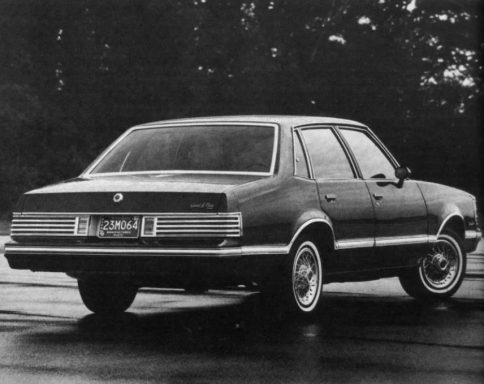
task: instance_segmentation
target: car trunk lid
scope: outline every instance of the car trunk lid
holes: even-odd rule
[[[181,212],[226,212],[226,202],[224,192],[235,186],[256,180],[257,176],[232,175],[165,174],[162,175],[142,175],[116,176],[72,179],[65,182],[49,186],[30,192],[25,195],[23,206],[23,212],[69,212],[92,213],[148,213]]]

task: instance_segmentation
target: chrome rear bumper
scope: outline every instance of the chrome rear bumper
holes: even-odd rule
[[[236,257],[258,255],[270,255],[285,254],[289,253],[289,246],[250,246],[219,248],[176,248],[132,247],[81,246],[49,245],[29,245],[14,243],[7,243],[5,246],[5,255],[7,258],[11,255],[48,255],[53,256],[57,255],[94,256],[100,255],[105,256],[139,256],[182,257],[208,257],[213,258],[224,257]]]
[[[136,276],[141,281],[147,282],[147,275],[156,278],[160,286],[173,287],[183,287],[187,280],[194,281],[198,279],[212,281],[211,285],[221,284],[225,285],[238,284],[242,281],[256,281],[269,270],[273,270],[270,266],[283,262],[289,250],[289,246],[251,246],[216,248],[172,248],[166,247],[160,248],[137,246],[100,246],[80,244],[76,245],[33,245],[14,243],[7,243],[5,249],[5,255],[11,268],[25,270],[67,273],[72,276],[80,276],[84,274],[99,273],[118,274]]]

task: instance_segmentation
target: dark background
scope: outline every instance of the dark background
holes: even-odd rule
[[[325,115],[355,119],[370,125],[400,161],[412,169],[415,177],[449,184],[479,195],[482,141],[480,108],[482,99],[481,62],[483,45],[481,32],[483,1],[381,0],[330,1],[312,0],[235,1],[227,0],[158,1],[130,0],[0,0],[0,215],[5,216],[21,193],[31,188],[78,175],[101,150],[131,125],[166,118],[224,114],[294,114]]]

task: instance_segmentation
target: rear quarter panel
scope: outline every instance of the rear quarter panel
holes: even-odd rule
[[[242,212],[243,228],[243,236],[241,240],[243,245],[288,245],[299,227],[309,220],[317,218],[329,220],[321,210],[319,200],[316,181],[294,176],[294,160],[292,126],[281,126],[278,156],[277,173],[273,176],[238,186],[225,192],[227,196],[228,211],[238,211]]]
[[[227,201],[237,201],[238,206],[236,209],[242,213],[243,227],[242,244],[247,245],[288,244],[299,227],[305,222],[314,218],[323,218],[324,216],[320,209],[316,183],[311,180],[295,177],[281,179],[272,179],[250,183],[235,189]]]

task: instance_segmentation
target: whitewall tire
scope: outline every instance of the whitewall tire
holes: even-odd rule
[[[436,242],[433,246],[430,252],[422,257],[417,268],[401,276],[400,281],[404,290],[411,296],[420,299],[441,299],[450,297],[457,291],[463,280],[466,269],[466,255],[460,238],[453,230],[445,230],[439,236]]]
[[[295,248],[292,266],[291,281],[293,301],[299,311],[306,313],[312,313],[319,307],[322,291],[323,271],[322,262],[319,250],[315,243],[308,239],[304,239]]]

